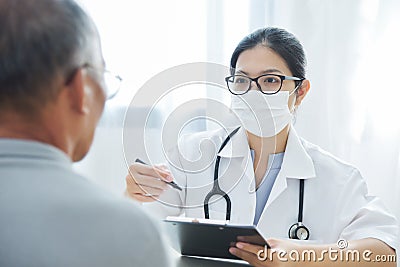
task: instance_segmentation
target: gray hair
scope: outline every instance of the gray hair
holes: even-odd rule
[[[74,0],[0,0],[0,112],[10,109],[14,111],[28,113],[34,112],[39,107],[44,105],[58,94],[59,89],[54,83],[61,78],[67,81],[82,64],[91,62],[93,55],[91,46],[98,35],[96,28],[92,20],[80,6]]]

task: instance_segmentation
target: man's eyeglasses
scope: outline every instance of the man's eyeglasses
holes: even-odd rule
[[[120,89],[121,85],[123,79],[118,75],[115,74],[108,70],[104,69],[99,69],[94,67],[89,64],[85,64],[81,67],[85,68],[89,68],[98,71],[103,71],[106,88],[105,87],[106,99],[108,100],[112,98],[117,94]]]
[[[250,90],[251,86],[251,82],[254,81],[261,92],[268,95],[276,94],[281,90],[282,86],[284,80],[291,80],[295,81],[296,87],[293,89],[296,90],[301,84],[301,82],[306,78],[300,78],[289,76],[280,75],[274,74],[264,74],[255,78],[251,78],[243,75],[234,75],[226,77],[225,80],[228,88],[231,93],[235,95],[242,95],[246,93]]]

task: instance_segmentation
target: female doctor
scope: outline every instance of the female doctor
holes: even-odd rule
[[[175,151],[171,153],[172,163],[168,167],[158,166],[148,166],[138,163],[133,164],[126,179],[126,195],[140,202],[151,202],[147,208],[162,218],[182,215],[195,218],[228,219],[233,223],[254,224],[264,236],[273,238],[266,240],[272,249],[288,251],[296,249],[300,254],[306,250],[313,250],[321,257],[326,249],[338,249],[336,242],[341,238],[346,245],[346,250],[372,251],[368,258],[361,257],[360,262],[329,259],[327,254],[317,261],[304,262],[288,257],[277,260],[260,258],[258,254],[264,248],[244,241],[229,249],[231,253],[247,261],[254,266],[327,266],[360,266],[396,266],[393,262],[376,262],[376,255],[395,255],[398,239],[397,221],[387,211],[376,197],[368,196],[367,186],[359,171],[316,146],[300,138],[291,124],[293,114],[310,90],[310,83],[305,74],[306,59],[302,46],[294,35],[280,28],[264,28],[256,31],[247,36],[238,44],[231,58],[231,76],[226,78],[227,86],[232,95],[231,109],[241,121],[242,127],[194,134],[182,137]],[[200,157],[215,159],[213,164],[203,164],[194,171],[192,163]],[[181,192],[169,186],[159,179],[169,182],[173,180],[184,188]],[[303,240],[295,242],[293,238]]]

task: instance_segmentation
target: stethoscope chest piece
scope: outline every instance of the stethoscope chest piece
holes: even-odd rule
[[[297,222],[290,227],[289,232],[289,238],[291,239],[304,240],[308,240],[309,238],[309,231],[301,222]]]

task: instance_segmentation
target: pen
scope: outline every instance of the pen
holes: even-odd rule
[[[174,188],[180,191],[182,191],[182,188],[177,184],[173,181],[169,182],[167,182],[163,180],[161,181],[163,181]],[[135,161],[135,162],[143,164],[148,165],[148,164],[138,158]]]

